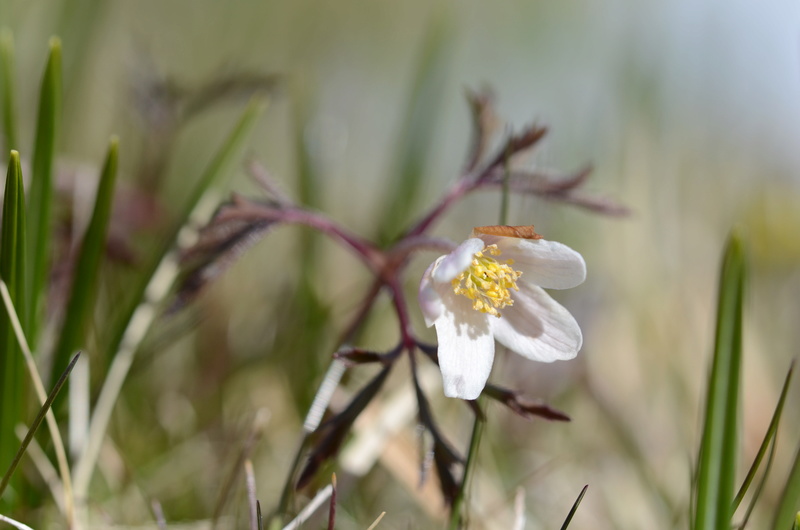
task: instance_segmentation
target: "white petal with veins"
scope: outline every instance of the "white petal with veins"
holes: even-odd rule
[[[450,299],[445,300],[445,310],[435,323],[438,340],[438,357],[443,379],[444,392],[446,396],[464,399],[476,399],[483,389],[491,371],[494,355],[494,341],[490,329],[489,319],[493,318],[472,309],[471,302],[466,298],[452,294]]]
[[[582,345],[582,334],[580,328],[572,315],[541,288],[523,282],[514,298],[514,305],[505,309],[502,318],[491,320],[492,329],[496,339],[511,350],[529,359],[542,362],[550,362],[558,360],[568,360],[574,358]]]
[[[544,288],[555,289],[565,289],[574,287],[582,283],[586,277],[586,266],[583,258],[580,254],[564,244],[543,239],[531,240],[512,238],[492,237],[495,241],[490,241],[485,237],[486,245],[496,243],[503,256],[514,260],[514,268],[522,272],[524,281]]]

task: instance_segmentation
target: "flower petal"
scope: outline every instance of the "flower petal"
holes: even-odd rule
[[[481,235],[486,245],[497,244],[502,254],[502,260],[510,258],[514,260],[513,268],[522,272],[522,279],[526,282],[546,288],[555,289],[564,289],[574,287],[582,283],[586,277],[586,267],[584,259],[579,253],[567,246],[558,242],[541,239],[524,239]]]
[[[502,318],[494,318],[490,321],[495,338],[502,344],[526,358],[542,362],[551,362],[557,360],[567,360],[575,357],[582,344],[582,332],[570,312],[554,300],[543,289],[525,282],[519,282],[520,291],[513,293],[514,305],[502,309]]]
[[[446,256],[441,256],[428,267],[422,278],[418,294],[418,299],[427,327],[431,327],[440,316],[444,310],[444,306],[440,295],[435,288],[432,278],[432,272]]]
[[[477,398],[483,389],[491,371],[494,355],[494,341],[490,329],[489,318],[486,314],[473,310],[470,300],[450,292],[443,300],[444,311],[435,322],[438,341],[438,360],[443,379],[444,394],[449,397],[471,400]]]
[[[432,276],[434,281],[438,283],[448,283],[457,277],[462,272],[469,267],[475,253],[481,251],[484,247],[484,243],[481,239],[475,238],[471,238],[466,240],[450,253],[444,257],[441,261],[437,260],[438,266],[433,269]]]

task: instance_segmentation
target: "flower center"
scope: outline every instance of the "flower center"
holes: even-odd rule
[[[502,253],[495,244],[485,247],[483,251],[475,254],[469,267],[452,281],[454,292],[473,300],[473,309],[485,313],[500,317],[499,309],[513,305],[510,289],[519,290],[516,283],[522,273],[512,268],[514,260],[499,261],[491,256],[498,256]]]

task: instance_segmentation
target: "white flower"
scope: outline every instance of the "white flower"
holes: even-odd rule
[[[542,239],[533,231],[533,227],[490,226],[474,228],[472,236],[447,255],[439,257],[425,272],[420,286],[419,300],[427,326],[435,326],[438,339],[438,357],[446,396],[476,400],[484,387],[490,373],[494,356],[494,339],[525,358],[542,362],[573,359],[582,345],[582,336],[579,326],[571,314],[545,292],[542,288],[563,289],[573,287],[583,282],[586,275],[585,262],[580,254],[563,244]]]

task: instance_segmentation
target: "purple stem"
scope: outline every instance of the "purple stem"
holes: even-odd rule
[[[239,211],[244,211],[245,215],[269,221],[299,224],[313,228],[324,233],[330,237],[343,243],[356,253],[369,268],[380,277],[383,273],[386,261],[384,253],[368,241],[348,231],[330,219],[299,207],[266,208],[262,205],[258,205],[248,202],[239,204]]]
[[[417,342],[413,332],[402,287],[398,282],[396,276],[387,281],[386,285],[391,290],[393,302],[395,307],[400,328],[402,346],[408,351],[412,353],[416,346]]]

